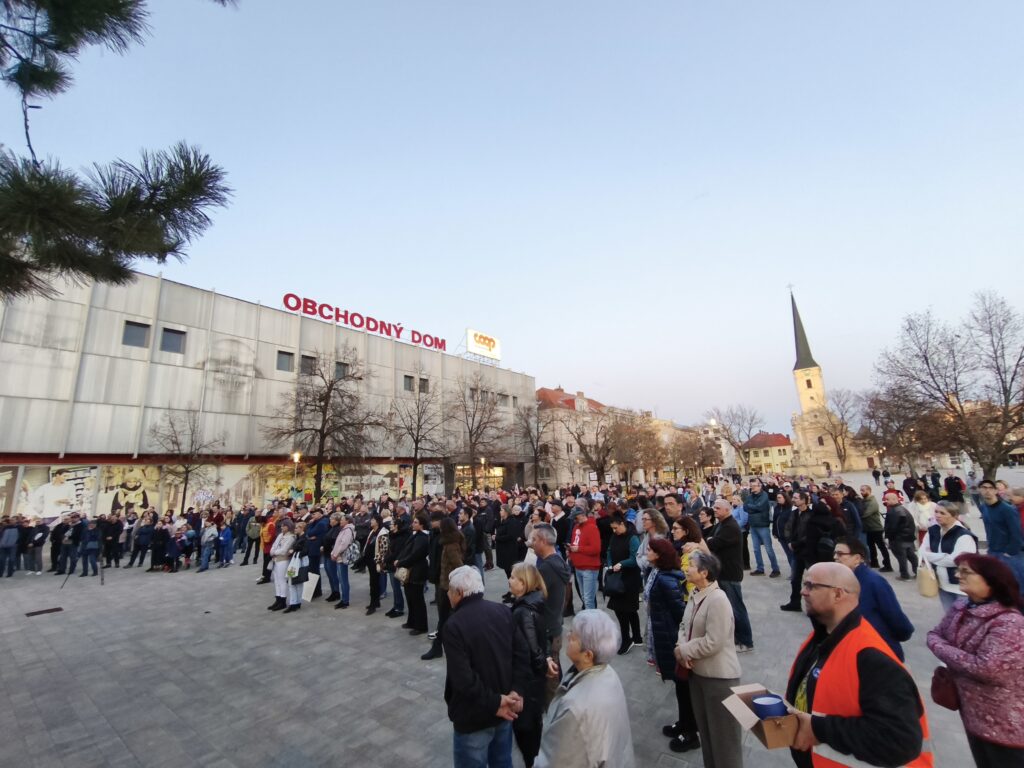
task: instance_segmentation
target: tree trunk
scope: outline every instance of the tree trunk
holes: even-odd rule
[[[414,453],[412,464],[412,479],[410,500],[415,500],[417,493],[417,483],[418,469],[420,465],[420,462],[417,449]]]
[[[187,496],[187,491],[191,470],[185,470],[183,477],[182,495],[179,514],[184,513]]]
[[[995,482],[1000,464],[998,460],[984,463],[981,464],[983,472],[983,479]]]

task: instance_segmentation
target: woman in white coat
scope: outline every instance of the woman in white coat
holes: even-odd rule
[[[934,569],[939,587],[939,595],[943,608],[947,612],[957,599],[965,594],[960,588],[955,559],[962,553],[977,553],[977,541],[975,537],[959,519],[961,509],[960,505],[952,502],[941,501],[936,504],[935,515],[936,523],[928,528],[919,550],[919,560],[925,562]]]
[[[290,518],[284,518],[279,522],[278,533],[270,549],[270,555],[272,563],[272,576],[275,593],[275,602],[267,608],[273,611],[283,610],[287,607],[288,585],[287,569],[291,553],[291,549],[295,539],[294,532],[294,521]]]

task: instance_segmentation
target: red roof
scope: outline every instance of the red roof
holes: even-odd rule
[[[576,410],[576,395],[567,393],[561,387],[553,389],[544,387],[537,389],[536,395],[539,409],[560,408],[570,410]],[[601,411],[605,410],[605,406],[596,400],[584,397],[590,410]]]
[[[790,437],[784,434],[776,433],[759,432],[748,441],[741,446],[742,449],[757,449],[775,447],[787,447],[791,445]]]

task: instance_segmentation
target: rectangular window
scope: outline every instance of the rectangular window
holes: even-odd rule
[[[813,387],[812,382],[809,378],[805,380],[806,388],[808,389],[812,389]]]
[[[566,450],[567,454],[571,454],[573,452],[573,448],[572,444],[567,442],[566,445]]]
[[[513,395],[512,400],[512,404],[514,408],[518,408],[518,397]]]
[[[419,378],[419,391],[421,394],[425,394],[429,393],[429,379],[425,378]]]
[[[125,321],[122,341],[123,345],[145,348],[150,344],[148,338],[150,327],[148,324],[139,323],[131,321]]]
[[[160,350],[166,352],[180,354],[184,354],[185,348],[186,332],[167,328],[162,329]]]
[[[315,356],[302,355],[300,358],[300,373],[304,375],[311,375],[315,372],[316,360]]]
[[[277,353],[276,367],[278,371],[291,372],[294,370],[294,353],[279,350]]]
[[[499,406],[506,407],[509,405],[509,396],[505,394],[499,394],[497,397],[497,401]]]
[[[404,384],[404,390],[408,392],[415,392],[414,381],[414,377],[406,374],[403,378]]]
[[[350,367],[348,363],[344,362],[336,362],[335,369],[335,379],[339,380],[344,379],[349,375]]]

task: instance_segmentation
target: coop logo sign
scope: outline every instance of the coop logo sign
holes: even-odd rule
[[[402,323],[391,322],[345,309],[307,297],[302,297],[294,293],[286,293],[283,297],[283,305],[288,310],[358,330],[363,330],[390,338],[441,351],[446,351],[446,339],[434,335],[411,329],[405,329]]]
[[[496,360],[501,360],[501,348],[500,341],[494,337],[484,333],[471,329],[467,329],[467,339],[466,343],[468,352]]]

